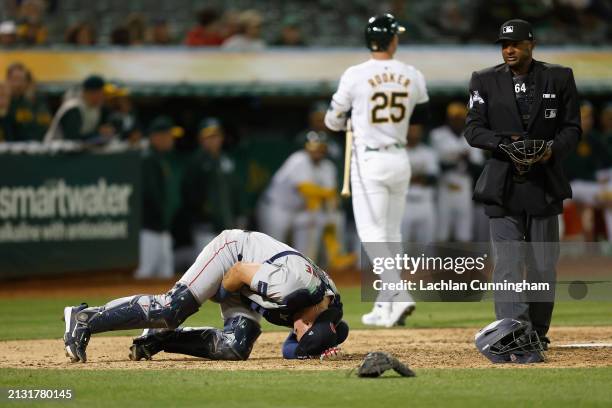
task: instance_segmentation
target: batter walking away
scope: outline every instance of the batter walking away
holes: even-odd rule
[[[130,349],[130,360],[149,359],[160,351],[184,354],[216,360],[246,360],[261,332],[259,321],[262,316],[272,324],[293,328],[283,345],[283,356],[290,359],[332,354],[348,335],[348,325],[342,320],[343,310],[338,291],[329,276],[309,259],[292,248],[262,233],[239,230],[225,230],[210,242],[202,251],[194,263],[169,292],[159,295],[137,295],[120,298],[99,307],[89,307],[85,304],[64,309],[65,331],[64,338],[66,355],[74,362],[87,362],[86,348],[92,334],[115,330],[145,328],[143,335],[135,339]],[[197,312],[201,305],[209,299],[220,303],[225,328],[178,328],[188,317]]]
[[[546,336],[551,322],[559,247],[559,232],[558,215],[562,213],[562,201],[573,194],[562,169],[564,158],[576,149],[581,130],[577,90],[571,69],[534,60],[532,54],[535,44],[532,27],[525,20],[509,20],[501,26],[498,39],[504,63],[473,73],[470,84],[470,98],[465,137],[471,146],[490,151],[492,155],[476,184],[474,198],[485,204],[486,213],[490,218],[490,227],[495,263],[493,280],[497,282],[519,282],[525,278],[530,282],[549,282],[553,290],[542,298],[495,293],[495,311],[497,319],[508,318],[526,322],[545,345],[550,342]],[[524,356],[523,362],[541,361],[541,353]],[[520,155],[523,163],[535,158],[536,162],[525,165],[512,158]]]
[[[358,234],[362,243],[399,243],[388,246],[391,257],[394,252],[390,247],[401,248],[401,237],[400,226],[405,206],[405,199],[411,176],[411,170],[406,145],[406,137],[409,123],[422,123],[425,118],[429,99],[423,74],[414,67],[394,59],[399,39],[398,35],[405,31],[392,15],[387,14],[370,18],[365,30],[366,46],[371,50],[371,58],[366,62],[350,67],[344,72],[325,118],[325,123],[333,131],[344,131],[350,111],[354,132],[354,147],[352,151],[351,174],[352,203]],[[380,292],[372,312],[361,317],[364,324],[390,327],[399,323],[414,309],[414,303],[408,292]],[[388,281],[400,282],[400,272],[395,270],[381,276]],[[367,253],[371,259],[373,254]]]

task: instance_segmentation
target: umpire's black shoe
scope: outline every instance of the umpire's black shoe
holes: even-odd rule
[[[539,336],[540,341],[542,345],[543,351],[548,351],[549,347],[550,342],[551,343],[550,339],[546,336]]]
[[[130,347],[129,359],[133,361],[138,361],[142,359],[151,360],[152,356],[163,350],[163,346],[164,340],[171,336],[173,332],[172,330],[162,329],[145,329],[141,335],[133,339],[133,343]]]
[[[85,303],[80,304],[82,305],[72,307],[68,306],[64,308],[64,314],[63,319],[65,323],[65,330],[64,339],[66,356],[70,358],[71,362],[87,362],[86,350],[91,334],[87,324],[79,318],[79,313],[89,306]],[[83,313],[84,320],[87,321],[87,315]]]

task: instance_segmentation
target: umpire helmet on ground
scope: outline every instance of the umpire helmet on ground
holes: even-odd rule
[[[384,14],[382,15],[374,16],[369,19],[365,31],[366,46],[372,51],[385,51],[388,47],[395,35],[404,32],[405,28],[399,24],[393,15],[389,14]]]

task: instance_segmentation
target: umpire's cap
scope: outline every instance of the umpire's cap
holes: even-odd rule
[[[319,315],[309,330],[304,333],[297,346],[296,351],[298,358],[306,358],[310,356],[318,356],[328,349],[336,346],[344,342],[348,336],[349,331],[349,327],[345,321],[341,320],[342,316],[342,311],[335,307],[331,307]]]
[[[405,28],[399,24],[393,15],[389,14],[384,14],[382,15],[374,16],[369,19],[365,31],[365,36],[366,46],[372,51],[385,51],[388,47],[395,35],[405,32]]]
[[[521,41],[526,40],[533,41],[534,39],[532,27],[530,23],[524,20],[518,19],[513,19],[503,23],[500,28],[498,38],[496,42],[497,44],[505,40],[510,41]]]

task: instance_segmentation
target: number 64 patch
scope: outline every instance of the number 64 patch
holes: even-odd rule
[[[547,119],[551,119],[556,118],[557,114],[557,109],[545,109],[545,118]]]

